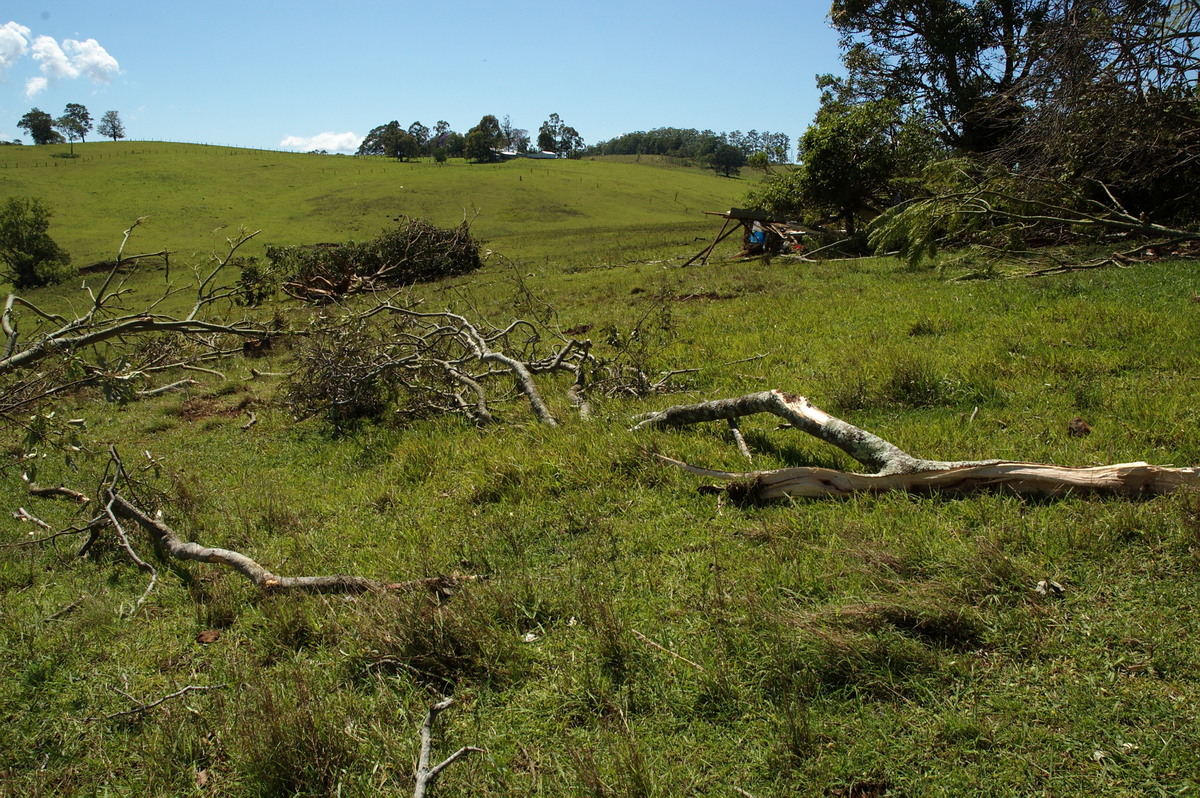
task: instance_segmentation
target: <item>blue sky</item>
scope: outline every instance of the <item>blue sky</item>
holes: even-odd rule
[[[596,4],[456,1],[319,3],[301,0],[288,3],[143,1],[18,2],[0,16],[0,139],[29,138],[15,123],[34,106],[58,117],[71,101],[86,105],[96,121],[106,110],[118,110],[131,140],[169,140],[277,149],[352,149],[372,127],[396,119],[406,126],[417,119],[431,128],[441,118],[463,133],[488,113],[534,132],[553,111],[592,144],[627,132],[666,126],[724,131],[753,129],[787,133],[794,141],[811,120],[818,104],[815,74],[839,70],[837,39],[827,22],[828,1],[708,2],[704,0],[617,0]]]

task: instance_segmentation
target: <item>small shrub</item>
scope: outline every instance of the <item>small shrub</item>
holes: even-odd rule
[[[298,368],[287,382],[287,402],[298,417],[305,418],[321,414],[338,429],[345,429],[358,421],[380,417],[395,400],[399,387],[387,372],[377,365],[376,356],[380,343],[368,324],[361,322],[332,329],[309,338],[297,354]]]
[[[278,278],[276,272],[268,266],[261,264],[256,257],[237,259],[235,264],[240,270],[240,275],[237,282],[237,292],[234,300],[240,305],[251,307],[257,307],[274,296],[278,288]]]
[[[0,276],[12,283],[14,289],[20,290],[39,287],[60,282],[67,278],[70,255],[58,247],[48,234],[50,211],[44,203],[35,198],[11,197],[0,208],[0,264],[3,268]]]

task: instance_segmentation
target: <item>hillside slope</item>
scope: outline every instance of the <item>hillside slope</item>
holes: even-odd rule
[[[445,227],[469,218],[476,236],[492,247],[522,257],[563,250],[554,240],[577,238],[587,231],[582,249],[617,250],[630,230],[650,240],[690,242],[697,236],[711,235],[712,222],[702,210],[721,210],[737,203],[754,179],[727,179],[690,168],[646,168],[637,164],[591,161],[514,161],[486,166],[461,161],[400,163],[387,159],[301,154],[158,142],[76,144],[77,159],[63,158],[65,147],[7,147],[0,150],[0,196],[37,196],[49,202],[55,213],[51,234],[83,264],[111,256],[124,229],[137,217],[150,216],[142,241],[182,252],[207,252],[233,228],[263,229],[258,245],[372,238],[401,214],[426,218]]]

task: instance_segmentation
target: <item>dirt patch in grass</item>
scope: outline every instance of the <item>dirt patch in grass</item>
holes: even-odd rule
[[[218,397],[207,396],[190,399],[183,403],[179,412],[180,418],[185,421],[194,422],[216,417],[236,417],[242,415],[255,404],[254,398],[247,396],[231,404]]]

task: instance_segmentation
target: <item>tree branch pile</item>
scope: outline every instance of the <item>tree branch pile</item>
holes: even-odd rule
[[[571,379],[564,396],[584,419],[590,415],[589,392],[645,394],[666,390],[666,381],[679,372],[668,372],[653,378],[647,374],[645,360],[610,335],[616,356],[606,359],[593,354],[591,340],[569,337],[539,322],[520,318],[501,328],[448,311],[424,312],[419,307],[380,302],[364,312],[348,315],[342,322],[311,331],[296,358],[300,365],[288,382],[287,399],[296,417],[305,418],[320,414],[340,427],[360,419],[379,417],[395,408],[405,415],[463,414],[481,426],[496,422],[495,407],[520,396],[540,422],[554,427],[559,423],[537,378],[560,373]]]
[[[282,290],[290,296],[308,302],[325,302],[338,299],[350,294],[390,289],[473,272],[482,266],[479,245],[471,235],[466,221],[455,228],[440,228],[423,219],[407,218],[403,224],[368,242],[267,248],[271,271],[283,276]]]
[[[786,497],[824,498],[862,492],[876,493],[897,490],[919,493],[960,493],[990,489],[1009,490],[1020,494],[1054,496],[1074,491],[1136,496],[1168,494],[1186,486],[1200,486],[1200,469],[1154,466],[1141,462],[1084,468],[999,460],[942,461],[914,457],[883,438],[823,412],[804,397],[771,390],[739,397],[671,407],[642,417],[634,429],[683,426],[717,420],[731,422],[748,415],[767,413],[780,417],[792,427],[836,447],[875,473],[862,474],[817,467],[799,467],[744,473],[715,471],[664,458],[692,473],[728,480],[725,490],[740,500],[763,501]]]

